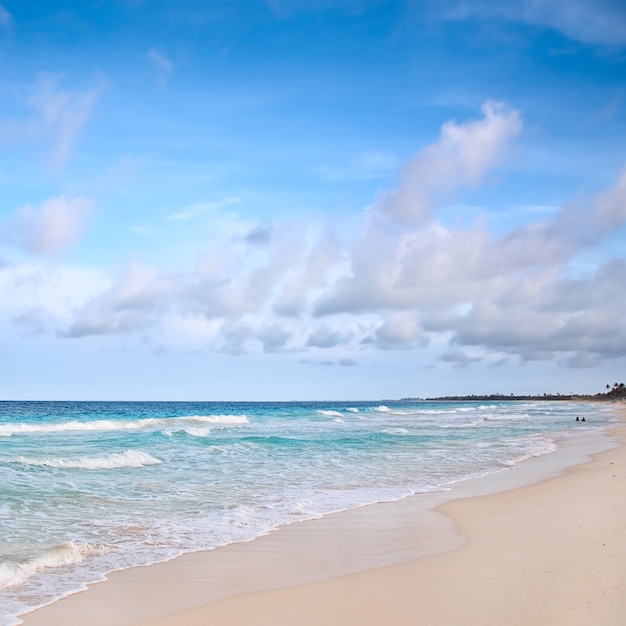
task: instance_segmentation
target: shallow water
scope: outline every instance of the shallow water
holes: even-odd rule
[[[564,402],[458,403],[401,402],[384,405],[373,403],[37,403],[6,402],[0,406],[0,625],[15,624],[15,616],[102,578],[105,572],[167,559],[182,553],[252,539],[278,526],[374,502],[394,500],[412,494],[439,490],[456,481],[509,469],[528,459],[555,451],[562,433],[578,428],[598,429],[618,421],[605,406]],[[586,415],[586,424],[575,423],[575,415]]]

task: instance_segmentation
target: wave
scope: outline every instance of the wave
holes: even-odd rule
[[[485,416],[483,421],[514,421],[519,420],[521,421],[530,419],[530,415],[526,413],[506,413],[501,415],[495,414],[490,414]]]
[[[322,415],[330,417],[341,417],[342,413],[338,411],[334,410],[318,410],[317,412]]]
[[[179,430],[173,431],[165,431],[165,434],[170,435],[174,434],[174,432],[184,432],[190,436],[203,438],[209,436],[213,429],[207,425],[203,427],[187,427]]]
[[[535,446],[531,449],[510,460],[500,460],[499,463],[501,466],[510,468],[518,465],[526,460],[554,452],[557,448],[556,444],[553,439],[540,437],[532,437],[528,439],[534,439]]]
[[[474,428],[484,426],[485,419],[480,418],[476,420],[468,422],[458,423],[439,423],[434,425],[435,427],[443,429],[457,429]]]
[[[214,424],[248,424],[249,420],[246,415],[195,415],[193,416],[189,416],[178,418],[168,418],[174,420],[184,420],[195,421]]]
[[[32,423],[17,423],[0,425],[0,436],[9,437],[13,435],[70,432],[86,432],[144,430],[160,430],[164,429],[174,432],[178,430],[183,430],[187,427],[194,427],[200,424],[235,425],[248,424],[249,420],[246,415],[193,415],[188,416],[165,418],[148,418],[133,420],[106,420],[72,421],[65,422],[36,424]]]
[[[378,412],[384,412],[382,413],[390,412],[391,410],[388,406],[382,405],[381,405],[377,407],[376,406],[374,410]]]
[[[359,409],[358,408],[350,407],[345,409],[347,410],[346,411],[354,413],[358,413],[359,411]]]
[[[18,457],[15,462],[31,466],[48,467],[62,469],[75,469],[96,470],[109,469],[138,468],[146,466],[160,464],[160,460],[143,451],[128,450],[121,453],[113,453],[103,456],[68,458],[52,458],[36,459],[24,457]]]
[[[6,588],[18,585],[42,570],[80,562],[85,554],[91,549],[87,546],[83,546],[75,544],[71,542],[66,542],[43,553],[21,562],[15,561],[5,561],[0,563],[0,588]]]
[[[237,443],[221,444],[214,444],[207,447],[207,453],[219,455],[242,455],[249,457],[251,453],[259,453],[259,444],[252,442],[235,442]]]
[[[394,428],[382,429],[381,433],[389,435],[406,435],[411,433],[408,429],[401,427],[397,427],[399,428]]]

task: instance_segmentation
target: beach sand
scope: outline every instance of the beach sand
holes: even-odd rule
[[[331,625],[388,626],[539,626],[543,625],[622,626],[626,623],[626,439],[626,426],[612,430],[612,435],[621,445],[595,455],[589,463],[574,449],[564,451],[579,464],[558,476],[557,453],[524,464],[518,469],[461,484],[450,492],[412,497],[399,502],[366,507],[287,527],[246,544],[235,544],[211,551],[186,555],[167,563],[113,573],[107,581],[23,617],[26,626],[130,625],[153,626],[262,626]],[[531,485],[535,477],[553,476]]]

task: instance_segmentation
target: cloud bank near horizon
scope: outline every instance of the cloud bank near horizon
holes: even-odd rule
[[[231,234],[218,244],[198,249],[193,267],[166,267],[135,261],[113,272],[83,272],[84,287],[62,277],[66,269],[9,262],[0,272],[5,292],[12,288],[23,296],[4,300],[2,310],[19,326],[28,325],[66,340],[117,335],[145,337],[171,350],[199,349],[235,354],[345,350],[354,356],[369,350],[414,350],[441,343],[440,360],[461,368],[476,362],[495,364],[508,357],[523,362],[556,359],[568,367],[588,367],[626,353],[626,294],[614,287],[626,281],[626,260],[612,257],[576,270],[576,258],[594,251],[626,223],[626,171],[611,187],[586,199],[574,199],[552,216],[494,234],[485,215],[464,228],[447,225],[437,214],[464,190],[478,187],[502,166],[523,126],[521,112],[497,102],[485,102],[480,119],[443,122],[438,140],[422,148],[400,171],[397,186],[377,195],[348,239],[331,224],[302,230],[302,223],[255,224],[240,238]],[[0,225],[0,241],[34,254],[56,253],[75,242],[82,232],[89,205],[87,199],[59,197],[19,209]],[[184,212],[185,217],[234,203],[229,199]],[[42,288],[52,277],[59,290],[53,295]],[[358,361],[349,358],[339,364],[352,366]],[[23,304],[38,301],[37,309]]]

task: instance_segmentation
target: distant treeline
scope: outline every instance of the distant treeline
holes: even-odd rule
[[[426,398],[402,398],[402,401],[497,401],[570,401],[583,400],[606,401],[626,401],[626,387],[623,382],[605,386],[608,391],[595,394],[549,394],[545,393],[541,395],[517,395],[513,394],[507,395],[499,393],[495,394],[479,395],[449,396]]]

